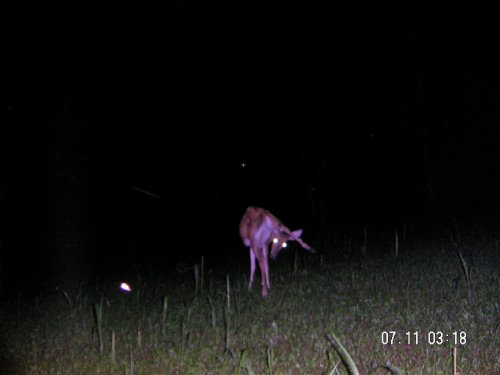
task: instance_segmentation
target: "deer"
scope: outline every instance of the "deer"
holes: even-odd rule
[[[259,266],[261,275],[262,287],[262,296],[267,299],[268,293],[271,286],[269,275],[269,245],[271,245],[271,249],[270,253],[271,259],[275,259],[281,250],[287,247],[287,241],[296,241],[306,250],[313,253],[316,251],[312,247],[301,239],[302,229],[292,231],[286,226],[275,216],[267,210],[263,208],[249,206],[246,210],[240,222],[240,235],[245,246],[250,249],[250,278],[248,287],[251,291],[253,284],[257,259]]]

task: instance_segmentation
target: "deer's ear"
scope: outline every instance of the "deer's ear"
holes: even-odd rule
[[[302,228],[297,230],[293,231],[291,234],[293,239],[297,239],[300,238],[303,232]]]

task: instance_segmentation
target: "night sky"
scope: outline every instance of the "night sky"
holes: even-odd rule
[[[486,220],[496,216],[499,205],[499,142],[500,98],[497,20],[487,14],[475,16],[460,8],[435,10],[379,8],[349,9],[338,6],[326,8],[287,2],[278,7],[236,7],[230,2],[136,1],[99,3],[51,1],[28,9],[14,8],[3,72],[7,88],[0,134],[2,262],[5,281],[26,271],[43,282],[56,270],[66,269],[54,280],[79,279],[91,269],[96,275],[137,270],[144,266],[173,267],[179,258],[191,261],[201,254],[225,254],[225,259],[246,260],[247,252],[238,236],[238,223],[247,205],[269,208],[292,229],[305,228],[304,237],[308,241],[337,228],[391,228],[411,221],[450,220]],[[133,186],[161,197],[143,194]]]

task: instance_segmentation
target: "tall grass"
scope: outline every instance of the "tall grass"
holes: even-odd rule
[[[425,238],[405,229],[403,239],[398,245],[398,255],[394,258],[394,232],[377,237],[375,231],[357,230],[362,235],[345,235],[346,241],[326,241],[316,248],[321,252],[316,256],[291,251],[283,254],[271,266],[272,288],[266,301],[257,290],[249,291],[244,286],[248,275],[239,273],[249,265],[236,265],[229,271],[220,269],[215,259],[205,256],[194,272],[148,279],[127,280],[133,285],[133,292],[121,293],[117,282],[55,291],[32,299],[21,298],[14,305],[2,304],[1,341],[0,374],[15,374],[198,374],[203,373],[234,374],[367,374],[381,369],[397,374],[435,373],[490,374],[500,373],[498,318],[500,310],[499,250],[494,239],[461,233],[460,244],[450,244],[448,233],[440,237]],[[450,335],[442,343],[428,342],[438,331]],[[466,342],[455,342],[454,332],[466,332]],[[394,340],[387,344],[383,339],[383,332],[394,332]],[[470,272],[470,258],[474,261],[474,284]]]

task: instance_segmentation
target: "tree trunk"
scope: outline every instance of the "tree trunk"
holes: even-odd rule
[[[432,204],[435,202],[435,194],[433,184],[431,166],[431,159],[429,147],[428,142],[424,135],[422,142],[422,153],[423,159],[424,175],[426,187],[427,197],[429,203]]]
[[[87,260],[91,236],[90,231],[92,199],[90,194],[93,190],[89,177],[89,156],[85,153],[86,125],[79,120],[65,118],[58,121],[53,127],[53,140],[51,146],[51,173],[49,183],[49,208],[48,212],[49,252],[48,262],[50,275],[49,281],[57,285],[75,285],[84,281],[88,273]]]

